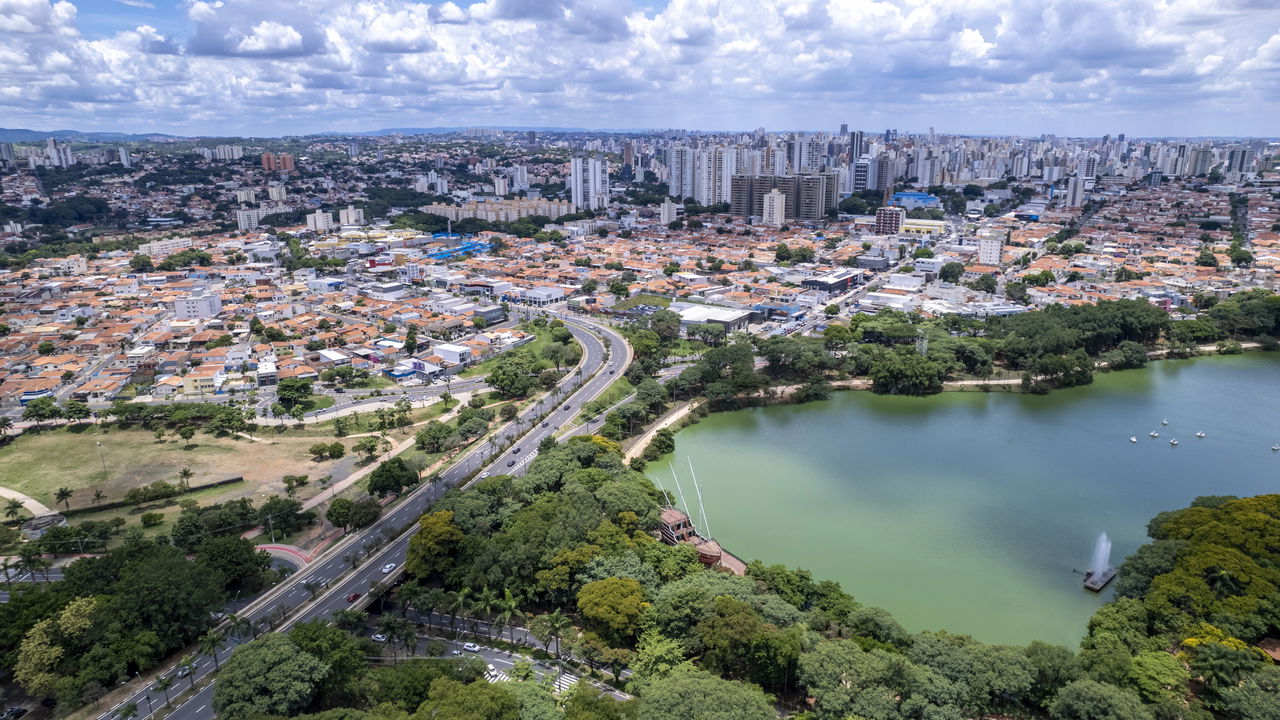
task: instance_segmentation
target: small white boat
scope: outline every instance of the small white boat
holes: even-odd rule
[[[1149,434],[1151,438],[1156,438],[1159,436],[1159,432],[1153,431]]]
[[[1168,420],[1166,419],[1162,419],[1161,424],[1167,426],[1168,424]]]
[[[1280,445],[1273,445],[1271,448],[1272,451],[1280,451]]]
[[[1202,438],[1206,437],[1206,433],[1202,432],[1204,431],[1200,431],[1196,433],[1196,437],[1198,438]]]
[[[1171,446],[1177,446],[1179,442],[1175,439],[1171,439],[1169,442]]]
[[[1129,438],[1131,443],[1137,443],[1138,441],[1136,437],[1137,436],[1132,436]]]

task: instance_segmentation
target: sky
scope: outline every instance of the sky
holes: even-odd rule
[[[1280,135],[1280,0],[487,0],[483,2],[411,2],[407,0],[0,0],[0,126],[207,135],[276,135],[405,127],[468,126],[813,130],[858,129],[987,134],[1098,136]]]

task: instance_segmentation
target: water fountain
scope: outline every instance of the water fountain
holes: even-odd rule
[[[1096,542],[1089,570],[1085,574],[1084,587],[1095,592],[1101,591],[1116,575],[1116,569],[1110,565],[1111,542],[1104,531],[1099,536]]]

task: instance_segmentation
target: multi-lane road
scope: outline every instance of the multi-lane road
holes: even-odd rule
[[[521,474],[541,441],[573,418],[576,410],[599,395],[620,375],[632,358],[630,347],[616,331],[574,317],[560,316],[583,348],[581,375],[572,371],[561,381],[568,394],[547,395],[529,407],[504,429],[493,457],[488,443],[480,443],[444,472],[434,484],[417,487],[368,528],[347,536],[313,563],[294,574],[265,599],[240,615],[256,623],[274,622],[274,630],[286,631],[298,623],[327,618],[339,610],[365,606],[373,586],[395,579],[402,570],[415,521],[449,489],[486,474]],[[188,720],[207,720],[214,717],[212,702],[214,681],[210,681],[174,710],[172,716]],[[164,703],[157,701],[153,681],[99,715],[102,720],[113,718],[120,707],[135,704],[138,718],[147,718]],[[214,662],[207,657],[200,657],[193,677],[181,679],[175,687],[200,682],[214,671]],[[239,640],[231,636],[218,656],[219,663],[228,658]],[[397,566],[389,574],[382,571],[389,563]],[[353,604],[346,599],[354,594],[361,596]],[[302,612],[292,612],[306,603]]]

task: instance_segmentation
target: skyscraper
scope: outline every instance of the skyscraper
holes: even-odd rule
[[[1079,207],[1083,205],[1084,189],[1084,180],[1078,175],[1068,179],[1067,189],[1065,199],[1065,203],[1067,207]]]
[[[681,199],[693,196],[694,178],[694,151],[686,145],[678,144],[670,147],[668,154],[668,177],[669,195],[676,198]]]
[[[607,172],[605,161],[597,156],[588,157],[576,156],[571,159],[570,186],[572,202],[579,209],[599,210],[607,204],[608,192]]]

